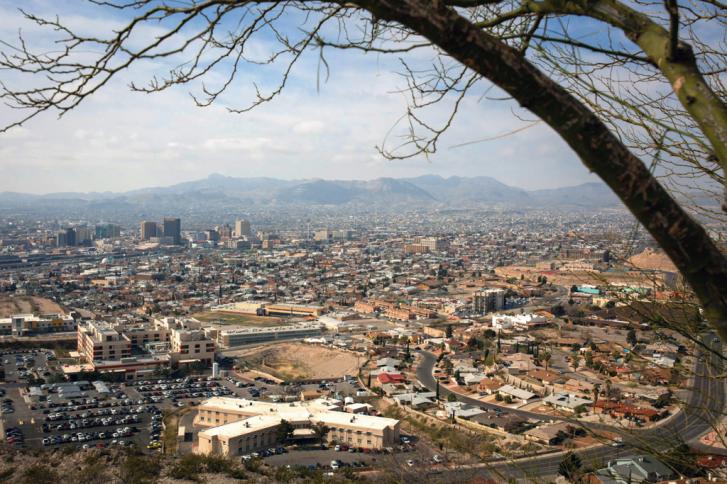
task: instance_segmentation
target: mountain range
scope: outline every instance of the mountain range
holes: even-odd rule
[[[214,205],[327,206],[394,207],[415,204],[419,206],[435,208],[463,208],[497,206],[518,208],[537,207],[559,207],[602,208],[621,206],[620,202],[604,183],[588,183],[576,186],[553,189],[529,191],[507,185],[487,176],[469,177],[425,175],[412,178],[379,178],[371,180],[327,180],[319,179],[287,180],[272,178],[239,178],[214,174],[203,179],[162,187],[153,187],[123,192],[56,193],[37,195],[13,192],[0,192],[0,204],[5,208],[95,208],[141,209],[148,207]]]

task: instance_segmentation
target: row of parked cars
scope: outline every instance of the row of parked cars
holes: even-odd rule
[[[100,408],[96,410],[86,410],[79,414],[74,416],[69,412],[63,411],[46,414],[45,421],[49,421],[68,420],[76,418],[83,418],[83,419],[95,417],[115,416],[132,415],[152,412],[157,407],[140,405],[136,407],[132,406],[116,408]]]
[[[66,434],[47,437],[42,440],[43,446],[49,446],[58,445],[66,443],[75,443],[90,442],[96,440],[111,440],[110,445],[128,445],[120,438],[131,437],[133,434],[133,429],[129,427],[119,428],[114,431],[104,432],[78,432],[74,434]],[[86,443],[82,448],[88,448],[91,446]],[[97,445],[97,447],[105,447],[105,445]]]
[[[162,417],[161,412],[153,414],[149,427],[150,433],[149,441],[147,445],[147,449],[161,449],[162,445],[160,440],[161,438],[162,426]]]
[[[9,427],[5,429],[5,442],[10,445],[17,447],[20,447],[24,445],[24,436],[22,430],[16,427]]]
[[[139,423],[141,419],[138,415],[126,415],[121,417],[104,417],[77,419],[55,423],[44,423],[42,426],[42,430],[47,433],[52,431],[73,430],[86,428],[101,427]]]
[[[283,447],[277,447],[275,448],[264,449],[258,452],[254,452],[250,454],[243,455],[241,459],[243,462],[258,458],[262,458],[274,455],[278,455],[286,453],[288,451]]]
[[[180,399],[197,398],[210,398],[214,396],[224,396],[232,394],[232,392],[215,381],[210,381],[203,378],[183,378],[185,379],[167,380],[159,380],[155,383],[146,382],[140,385],[136,388],[143,396],[151,398],[152,401],[158,402],[165,398],[175,402]]]

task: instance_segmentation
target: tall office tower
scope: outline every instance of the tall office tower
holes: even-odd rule
[[[219,235],[220,239],[228,239],[232,237],[232,226],[231,228],[229,224],[224,224],[216,227],[216,230]]]
[[[56,235],[56,246],[59,247],[63,247],[67,245],[66,232],[64,231],[58,231]]]
[[[97,239],[115,238],[120,236],[120,225],[112,224],[100,224],[95,226],[95,235]]]
[[[148,240],[153,237],[157,237],[157,223],[149,221],[141,221],[141,240]]]
[[[181,244],[181,222],[179,218],[163,218],[163,233],[164,237],[171,237],[175,245]]]
[[[85,226],[75,227],[75,236],[76,234],[75,241],[76,245],[87,245],[91,243],[92,239],[92,233],[89,227]]]
[[[65,228],[66,241],[66,245],[69,246],[73,246],[77,245],[76,236],[76,231],[72,228],[67,228],[66,230]]]
[[[219,241],[220,237],[218,232],[216,230],[212,229],[207,229],[209,230],[205,230],[205,239],[209,241]]]
[[[242,237],[244,236],[249,238],[252,235],[251,228],[249,221],[245,220],[237,220],[235,223],[235,235],[238,237]]]

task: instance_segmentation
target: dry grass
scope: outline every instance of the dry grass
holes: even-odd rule
[[[25,313],[59,313],[63,311],[59,305],[51,300],[44,298],[32,296],[0,296],[0,317],[6,318],[14,314]]]

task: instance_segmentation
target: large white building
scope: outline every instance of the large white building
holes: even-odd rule
[[[544,324],[547,324],[547,318],[543,316],[534,314],[518,314],[514,315],[502,314],[492,314],[492,329],[496,331],[501,330],[507,330],[524,331],[532,327]]]
[[[312,438],[316,425],[326,428],[325,439],[328,443],[338,443],[361,448],[378,449],[394,445],[399,441],[399,420],[344,412],[342,403],[337,400],[323,399],[286,403],[273,403],[226,397],[214,397],[200,404],[193,425],[207,428],[198,433],[197,453],[216,454],[228,456],[240,455],[276,445],[278,441],[278,429],[284,420],[293,427],[293,439]]]

